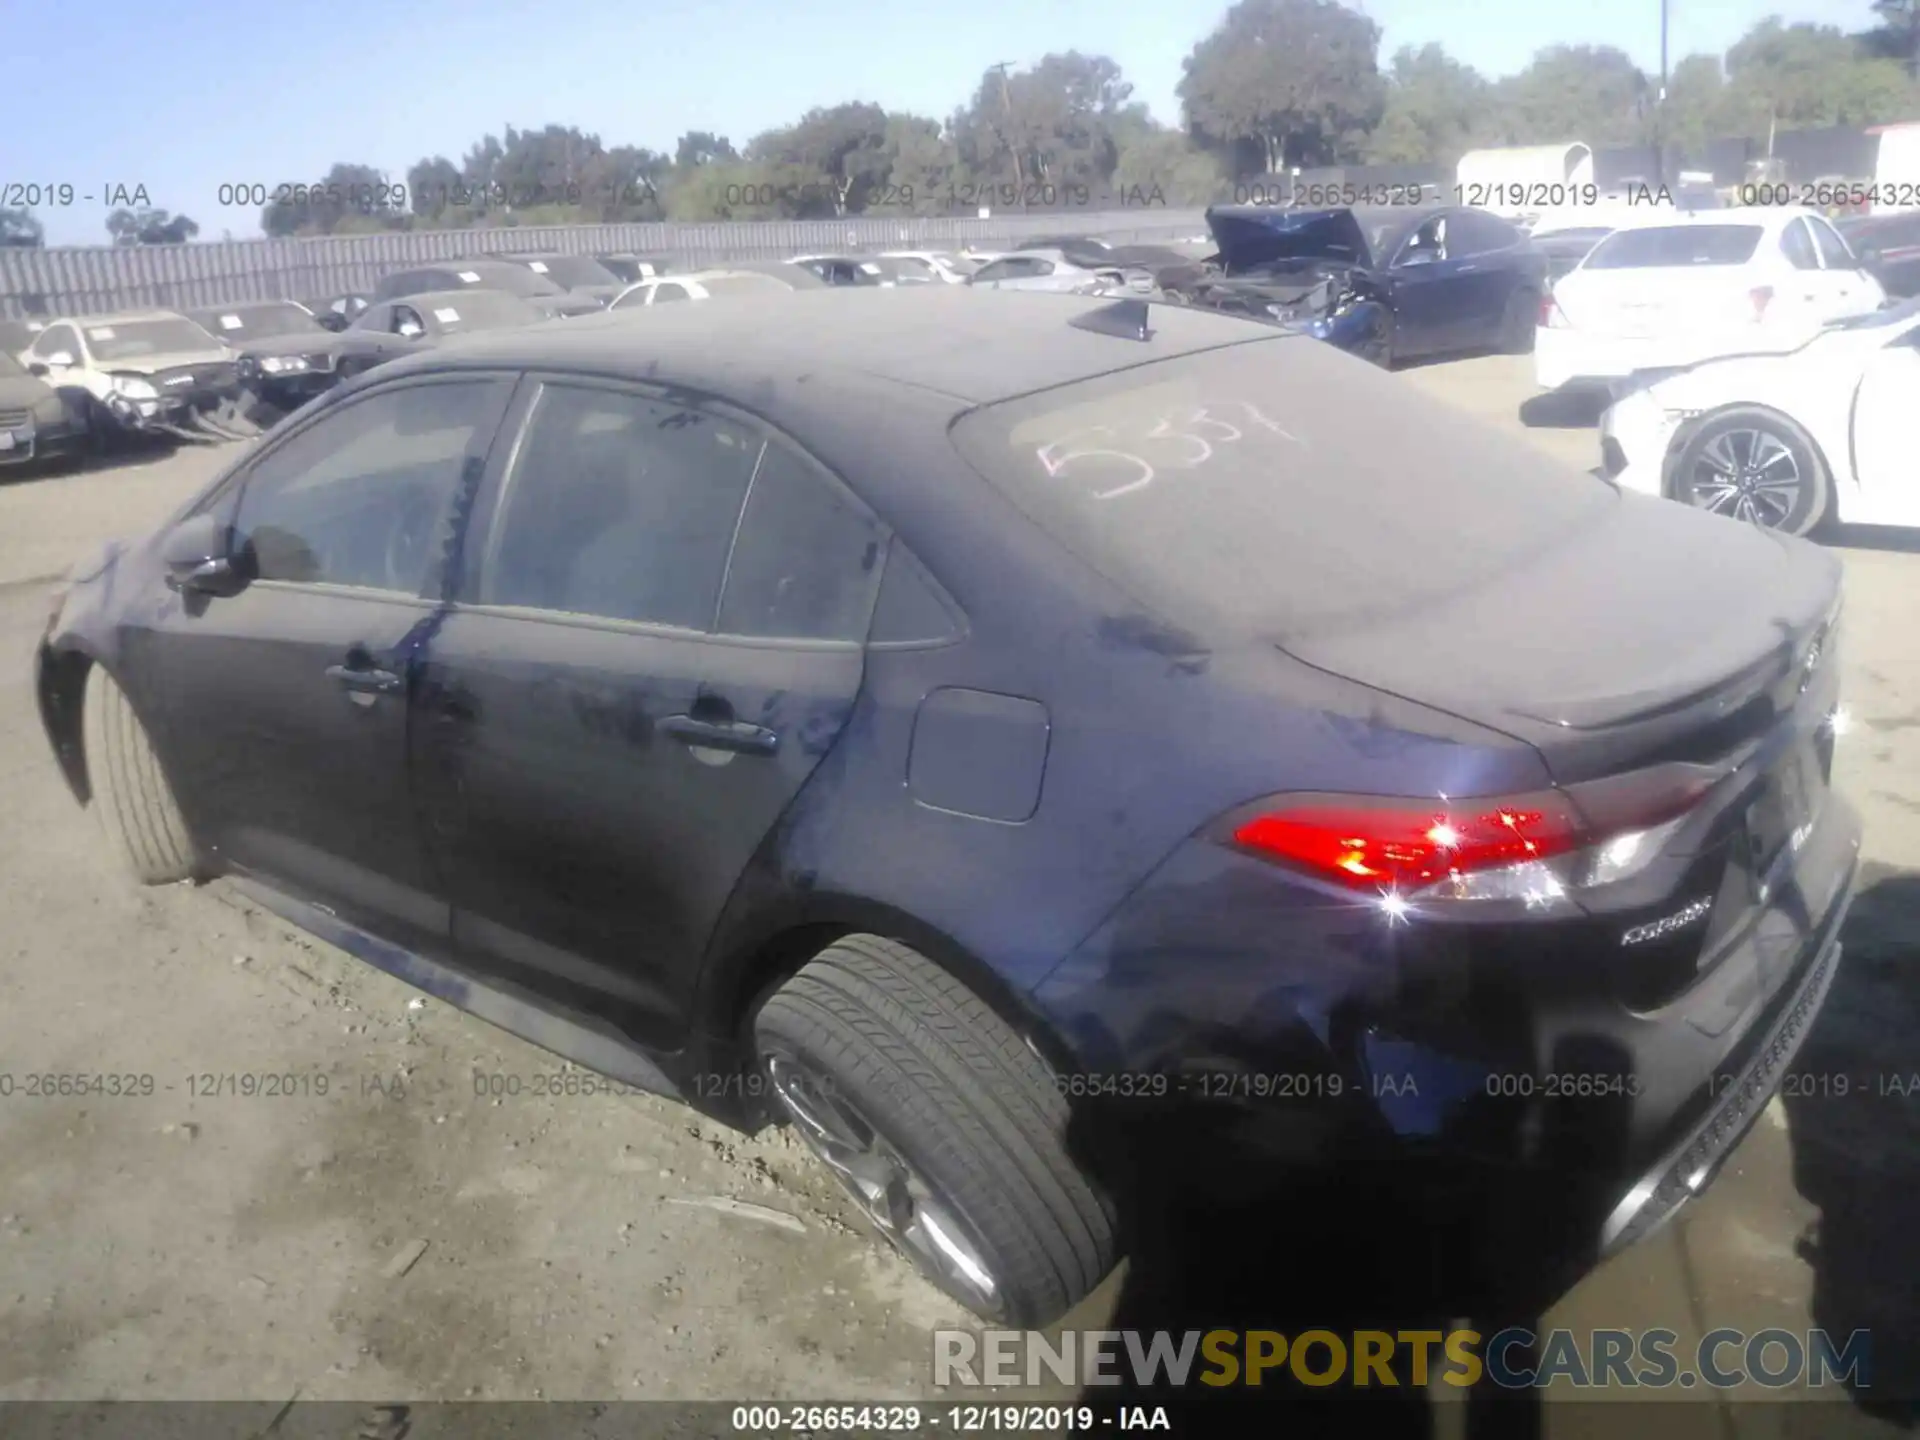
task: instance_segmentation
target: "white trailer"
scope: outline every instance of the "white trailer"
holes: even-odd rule
[[[1581,141],[1564,144],[1476,150],[1463,155],[1457,165],[1454,202],[1476,207],[1516,220],[1528,220],[1543,212],[1574,208],[1597,199],[1592,149]]]
[[[1871,213],[1882,213],[1920,209],[1920,123],[1910,122],[1877,127],[1878,142]]]

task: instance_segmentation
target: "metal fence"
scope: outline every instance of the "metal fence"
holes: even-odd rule
[[[1138,208],[1106,213],[1015,213],[985,218],[850,218],[839,220],[516,227],[217,242],[159,246],[38,248],[0,247],[0,317],[19,319],[152,307],[181,309],[277,298],[309,299],[369,290],[381,275],[395,269],[487,253],[531,251],[662,254],[696,267],[730,260],[780,258],[806,252],[893,249],[1013,248],[1024,240],[1052,234],[1097,234],[1118,243],[1163,244],[1206,236],[1203,212]]]

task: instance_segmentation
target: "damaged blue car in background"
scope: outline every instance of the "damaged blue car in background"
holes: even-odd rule
[[[1460,206],[1343,207],[1311,209],[1243,205],[1213,207],[1206,216],[1218,254],[1185,276],[1162,278],[1167,298],[1297,328],[1383,366],[1407,359],[1428,358],[1490,348],[1520,353],[1530,349],[1547,277],[1546,259],[1517,227],[1484,210]]]

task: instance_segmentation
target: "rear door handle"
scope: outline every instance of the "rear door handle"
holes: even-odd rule
[[[385,670],[353,668],[345,665],[332,665],[325,671],[326,676],[342,685],[347,690],[358,693],[375,694],[393,693],[399,691],[402,685],[400,675]]]
[[[744,722],[699,720],[684,713],[663,718],[656,727],[663,733],[694,747],[720,749],[754,755],[771,756],[777,751],[779,735],[774,730]]]

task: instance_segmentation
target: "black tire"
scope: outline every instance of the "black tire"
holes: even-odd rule
[[[784,1104],[782,1077],[790,1060],[824,1078],[838,1104],[856,1112],[941,1205],[943,1227],[955,1221],[994,1284],[997,1302],[984,1304],[876,1222],[876,1227],[937,1285],[983,1318],[1014,1327],[1045,1326],[1061,1316],[1099,1284],[1117,1261],[1112,1208],[1069,1157],[1064,1143],[1069,1108],[1052,1071],[1018,1034],[963,983],[903,943],[857,934],[828,947],[767,999],[752,1022],[759,1063],[771,1082],[775,1107],[832,1167],[800,1118]]]
[[[83,706],[84,753],[92,794],[92,805],[114,849],[141,884],[160,885],[194,878],[198,869],[197,858],[184,821],[146,731],[121,688],[103,668],[95,664],[88,677]]]
[[[1501,352],[1508,354],[1529,354],[1534,349],[1540,302],[1538,292],[1522,288],[1514,291],[1509,297],[1503,314],[1499,346]]]
[[[1721,411],[1702,422],[1680,452],[1668,480],[1673,499],[1796,537],[1812,535],[1828,521],[1833,489],[1828,468],[1810,436],[1787,416],[1763,407],[1742,406]],[[1726,472],[1732,463],[1731,491],[1713,483],[1711,477]],[[1780,460],[1782,454],[1790,461],[1791,487],[1783,482],[1790,468]],[[1754,488],[1740,491],[1743,482]]]

